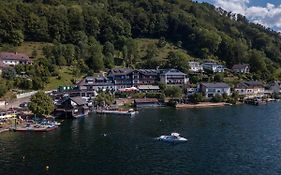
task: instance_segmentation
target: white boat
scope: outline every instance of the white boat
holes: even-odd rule
[[[181,137],[179,133],[171,133],[171,135],[163,135],[157,138],[158,140],[167,142],[172,143],[181,143],[189,141],[186,139],[187,138]]]

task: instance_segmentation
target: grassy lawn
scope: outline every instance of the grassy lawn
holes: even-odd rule
[[[189,54],[186,51],[180,48],[179,48],[172,43],[167,42],[166,46],[162,48],[157,47],[158,39],[153,39],[139,38],[137,39],[136,39],[138,43],[140,54],[141,57],[143,57],[147,54],[146,53],[147,48],[151,46],[151,45],[155,45],[157,49],[157,57],[163,59],[167,58],[169,52],[172,51],[180,51],[184,53]]]
[[[60,74],[61,79],[58,79],[58,77],[50,77],[49,79],[49,83],[45,86],[44,90],[52,90],[56,89],[60,86],[74,85],[73,84],[71,80],[74,78],[72,74],[71,75],[71,71],[70,67],[62,67],[58,70],[59,72],[59,76]]]
[[[17,46],[17,47],[10,45],[5,44],[1,45],[0,46],[0,50],[3,51],[15,52],[24,53],[31,57],[32,55],[33,50],[36,50],[37,54],[37,58],[39,58],[43,56],[43,54],[42,50],[44,46],[51,45],[51,43],[37,42],[24,42],[21,46]]]

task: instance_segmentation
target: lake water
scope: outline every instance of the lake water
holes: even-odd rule
[[[245,105],[219,108],[186,110],[164,109],[149,109],[141,110],[139,115],[133,118],[121,116],[98,116],[94,114],[84,119],[65,121],[61,128],[53,132],[47,133],[17,133],[9,132],[0,134],[0,175],[40,175],[44,174],[57,175],[99,174],[126,175],[147,175],[151,174],[186,175],[281,175],[281,103],[273,103],[265,106],[251,106]],[[189,139],[188,143],[173,145],[157,141],[153,138],[172,132],[179,132],[183,136]],[[45,166],[49,166],[48,171]]]

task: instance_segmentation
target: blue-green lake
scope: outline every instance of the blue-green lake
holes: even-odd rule
[[[20,133],[8,132],[0,134],[0,175],[41,175],[45,174],[54,175],[108,175],[148,175],[152,174],[173,175],[281,175],[281,103],[272,103],[264,106],[255,106],[243,105],[218,108],[183,110],[177,110],[168,108],[158,109],[144,109],[136,116],[132,118],[123,116],[100,116],[92,114],[88,117],[76,120],[70,120],[64,121],[62,126],[58,130],[47,133]],[[188,139],[188,143],[172,145],[158,141],[154,139],[163,134],[168,134],[172,132],[178,132]]]

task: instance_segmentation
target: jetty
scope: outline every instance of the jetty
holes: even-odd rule
[[[54,125],[48,125],[32,124],[28,124],[24,126],[19,126],[11,127],[10,129],[11,131],[20,132],[47,132],[52,131],[58,128],[58,126]]]
[[[99,109],[101,110],[96,110],[94,111],[98,114],[109,114],[120,115],[124,115],[133,116],[137,114],[139,112],[132,109],[126,110],[113,110]]]

